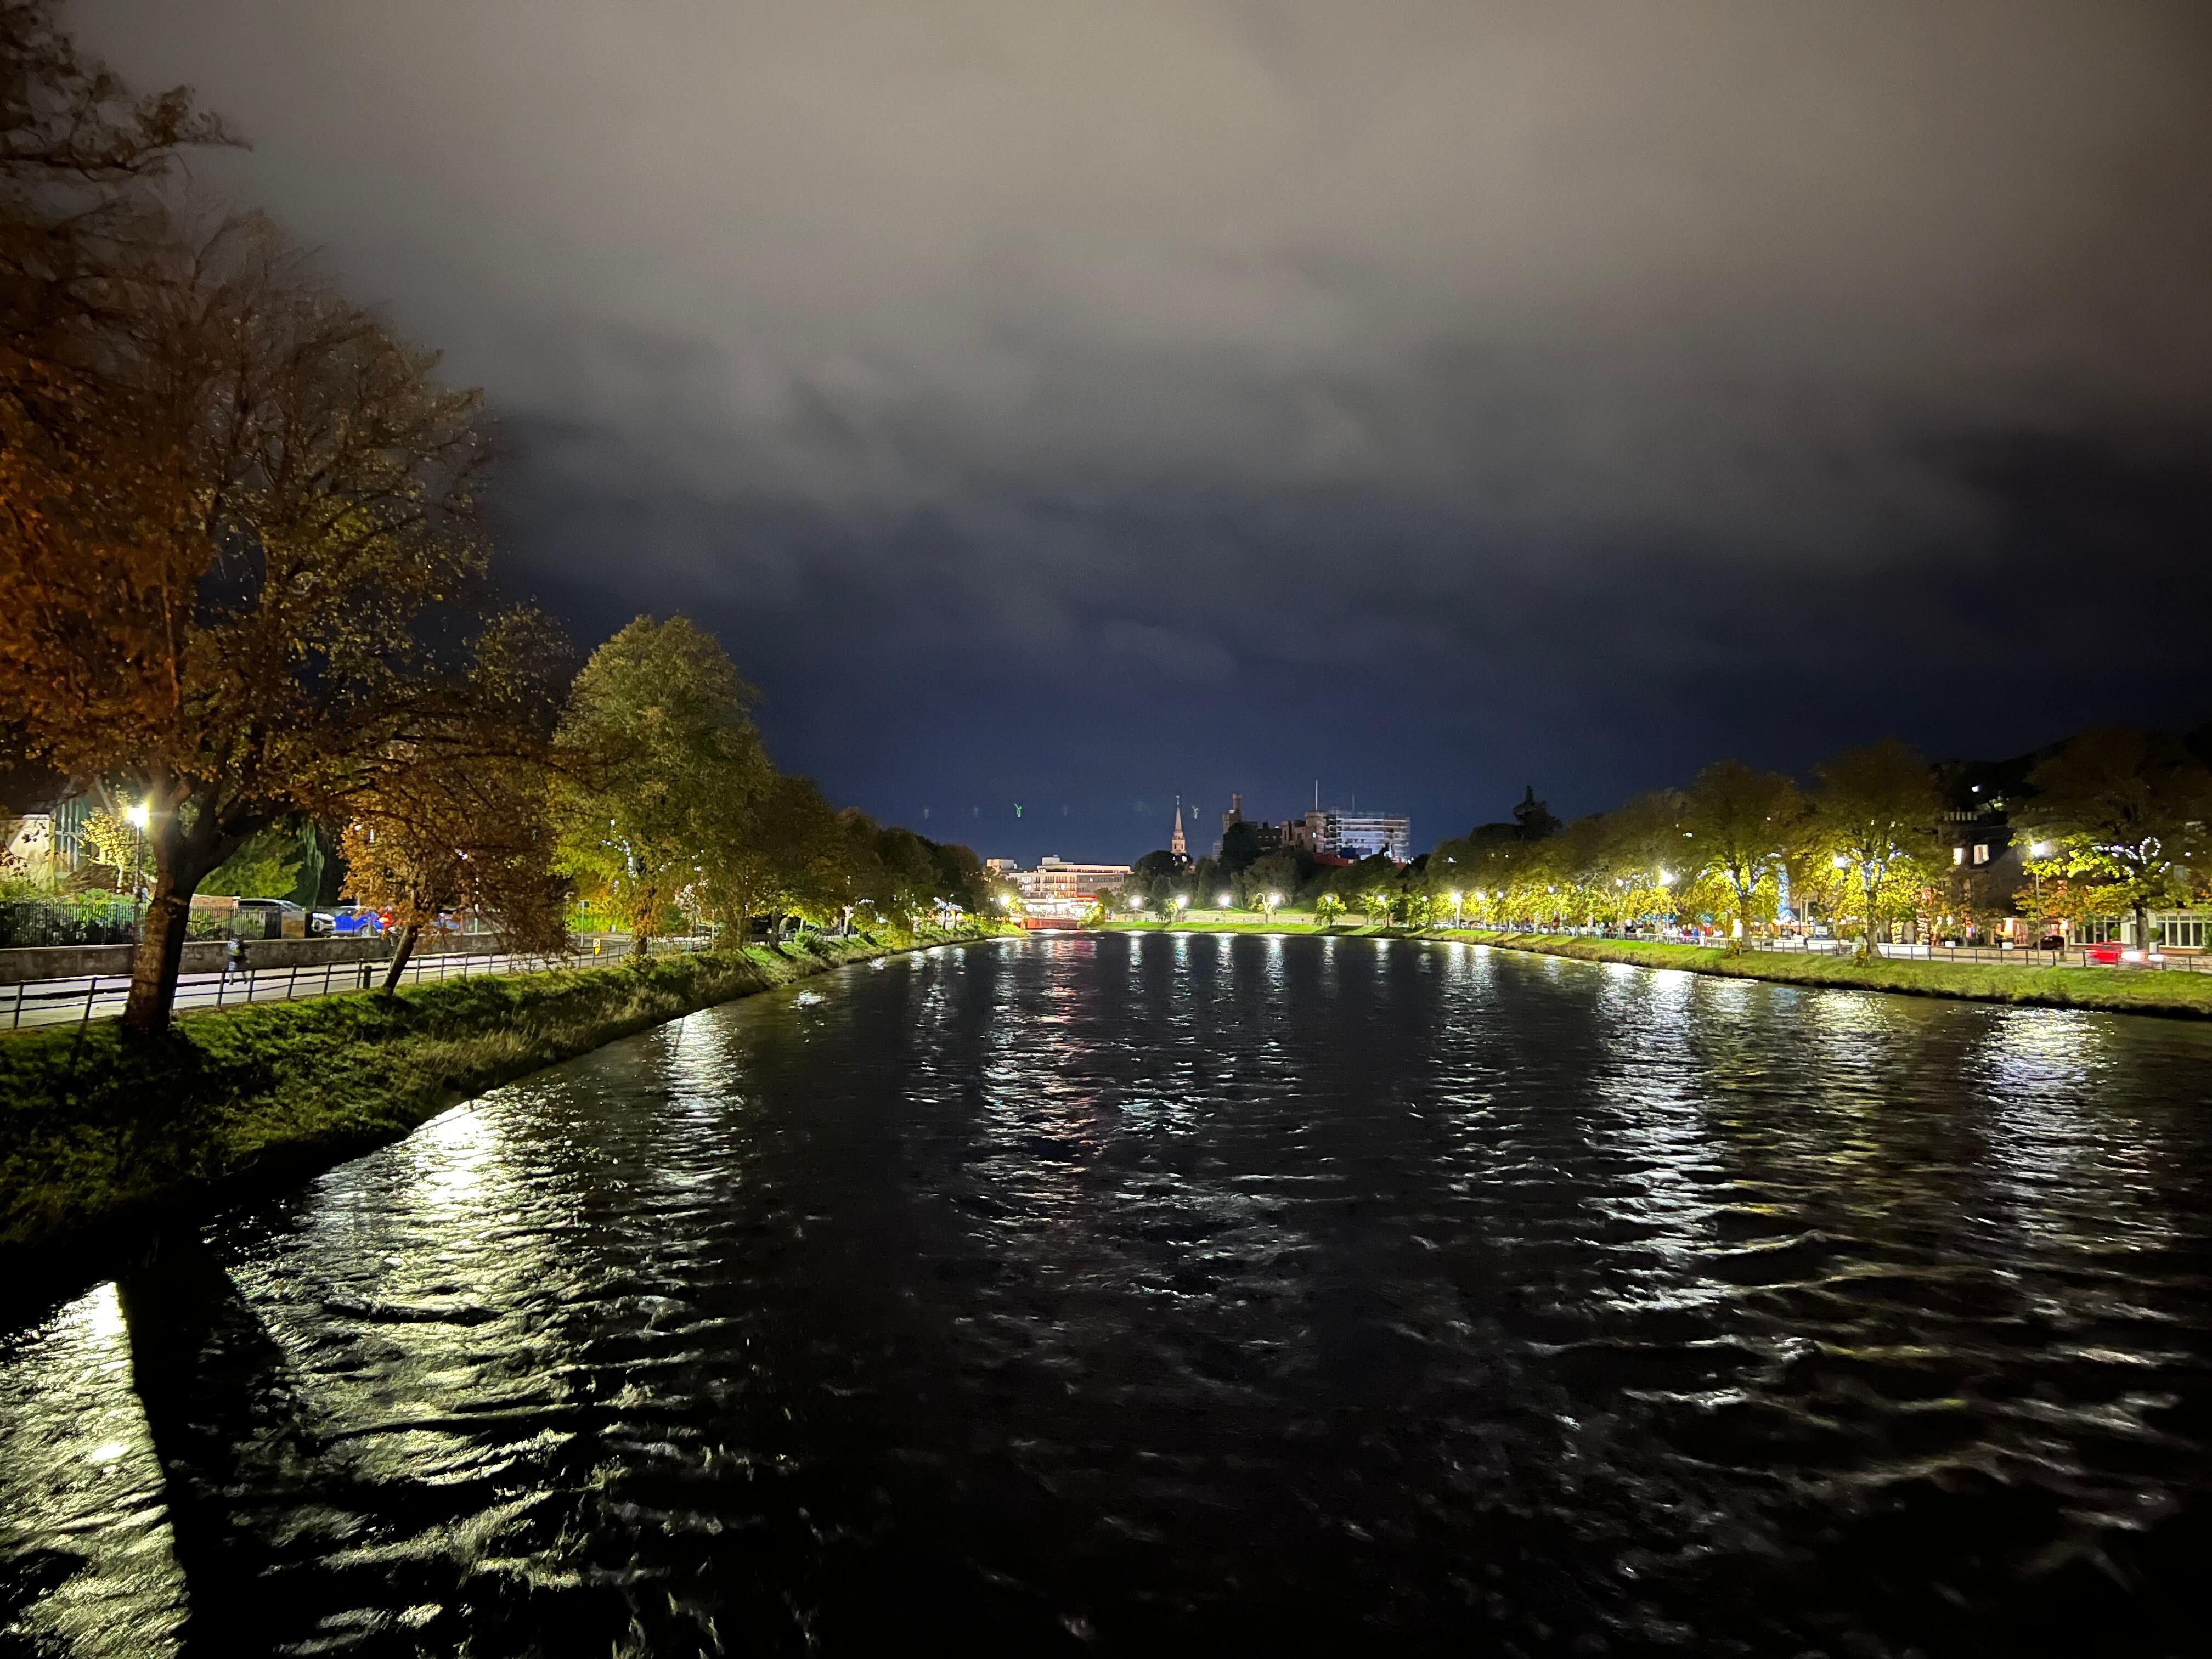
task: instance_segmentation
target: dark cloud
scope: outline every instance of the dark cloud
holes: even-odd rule
[[[140,81],[193,80],[258,146],[206,167],[210,185],[264,200],[497,403],[514,456],[498,505],[519,575],[591,633],[640,608],[690,607],[718,628],[763,689],[779,752],[884,813],[956,819],[1000,850],[1127,853],[1133,809],[1185,794],[1289,811],[1311,787],[1411,805],[1425,838],[1489,814],[1528,778],[1584,809],[1729,750],[1785,765],[1887,728],[1945,750],[2017,749],[2089,718],[2201,719],[2212,678],[2176,621],[2203,609],[2212,505],[2212,16],[2200,5],[1299,4],[1182,0],[1071,5],[299,3],[85,5],[87,32]]]

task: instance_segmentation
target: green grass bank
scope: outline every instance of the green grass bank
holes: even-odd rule
[[[801,943],[647,959],[605,967],[435,982],[386,997],[372,992],[185,1015],[165,1039],[133,1041],[113,1021],[0,1037],[0,1255],[43,1258],[86,1236],[122,1237],[167,1215],[196,1210],[238,1191],[300,1179],[398,1138],[461,1099],[683,1014],[908,946],[872,939],[808,937]]]
[[[1311,925],[1269,927],[1261,923],[1224,927],[1200,922],[1115,924],[1115,931],[1316,933],[1331,930],[1340,936],[1382,936],[1466,941],[1509,950],[1578,960],[1670,968],[1719,976],[2012,1005],[2212,1019],[2212,974],[2120,968],[2032,968],[1887,959],[1866,963],[1847,958],[1753,951],[1734,956],[1724,949],[1575,936],[1370,927],[1323,930]]]

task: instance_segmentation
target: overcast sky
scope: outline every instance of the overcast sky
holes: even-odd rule
[[[587,645],[639,611],[686,610],[714,629],[768,696],[761,717],[780,762],[882,815],[994,854],[1127,858],[1162,842],[1173,797],[1281,815],[1323,798],[1412,811],[1422,845],[1503,812],[1531,781],[1564,812],[1595,810],[1725,754],[1791,769],[1893,730],[1939,754],[2007,755],[2101,718],[2188,726],[2212,715],[2212,7],[2106,3],[1609,4],[1164,0],[738,3],[734,0],[79,0],[87,40],[142,85],[191,82],[255,146],[196,167],[210,191],[271,207],[347,283],[491,396],[508,456],[495,498],[513,586],[552,605]]]

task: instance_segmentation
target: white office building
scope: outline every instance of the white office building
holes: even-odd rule
[[[1305,814],[1306,836],[1301,837],[1316,853],[1357,860],[1382,853],[1403,864],[1413,857],[1410,818],[1404,815],[1326,810]]]

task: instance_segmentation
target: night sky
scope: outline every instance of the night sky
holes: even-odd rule
[[[550,605],[587,646],[640,611],[686,610],[715,629],[765,696],[761,718],[776,759],[847,801],[990,854],[1125,859],[1164,842],[1172,800],[1282,816],[1310,800],[1410,811],[1421,846],[1504,813],[1529,781],[1564,814],[1600,809],[1725,754],[1791,769],[1890,731],[1941,755],[2005,756],[2103,719],[2186,727],[2212,714],[2212,8],[2110,4],[1320,3],[569,0],[79,0],[85,38],[142,86],[190,81],[256,148],[194,163],[210,199],[268,204],[343,283],[491,396],[505,458],[493,499],[510,586]]]

